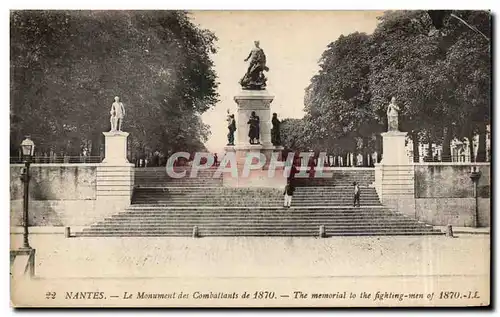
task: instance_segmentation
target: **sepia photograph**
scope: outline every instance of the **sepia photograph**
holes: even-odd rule
[[[10,307],[284,307],[486,307],[491,305],[491,271],[492,51],[492,12],[488,9],[466,10],[151,10],[41,10],[13,9],[9,10],[10,199]]]

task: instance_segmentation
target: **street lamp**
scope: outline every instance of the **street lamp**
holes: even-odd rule
[[[31,249],[28,238],[28,228],[29,224],[28,220],[29,188],[30,174],[29,170],[34,152],[35,143],[30,139],[30,136],[26,136],[21,144],[21,148],[24,160],[25,166],[22,171],[21,178],[24,184],[23,219],[24,234],[23,235],[23,245],[22,249],[26,249],[27,250]]]
[[[481,176],[481,172],[477,169],[477,166],[471,166],[471,168],[470,177],[474,184],[474,189],[475,207],[473,226],[478,228],[478,182]]]

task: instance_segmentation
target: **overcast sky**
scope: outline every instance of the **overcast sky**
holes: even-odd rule
[[[319,70],[318,61],[328,44],[337,39],[340,35],[358,32],[373,33],[377,23],[376,17],[381,15],[382,11],[196,11],[191,13],[195,24],[214,32],[218,38],[217,44],[218,52],[213,57],[216,71],[218,75],[220,100],[216,107],[203,115],[203,121],[211,126],[212,134],[206,145],[211,152],[223,153],[223,148],[227,142],[226,109],[236,113],[236,104],[232,98],[241,90],[238,80],[245,74],[247,64],[244,60],[252,48],[254,39],[259,41],[267,57],[267,63],[270,71],[266,73],[268,80],[268,91],[276,97],[271,105],[271,112],[276,112],[279,118],[301,118],[303,114],[304,90],[308,85],[312,76]]]

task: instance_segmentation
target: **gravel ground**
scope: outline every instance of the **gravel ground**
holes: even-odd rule
[[[490,235],[460,235],[454,238],[439,236],[360,237],[304,238],[269,238],[265,237],[251,238],[238,237],[230,238],[171,238],[167,237],[149,238],[65,238],[60,234],[35,234],[30,236],[30,243],[36,250],[36,276],[44,278],[72,278],[167,277],[199,278],[214,277],[261,277],[265,278],[280,277],[409,276],[450,275],[489,275]],[[11,238],[11,248],[16,248],[22,244],[22,235],[14,234]]]

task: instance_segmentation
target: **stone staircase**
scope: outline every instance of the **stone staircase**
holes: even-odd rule
[[[217,169],[213,168],[198,171],[196,178],[189,178],[191,171],[190,167],[176,167],[173,169],[175,173],[179,173],[186,172],[185,177],[179,178],[173,178],[168,175],[165,167],[150,167],[146,168],[135,168],[135,179],[134,184],[136,188],[147,187],[205,187],[203,186],[212,187],[222,186],[222,176],[214,179],[213,175]]]
[[[316,179],[306,178],[297,180],[297,187],[290,210],[283,208],[283,189],[265,188],[222,188],[222,178],[212,179],[214,169],[200,171],[197,178],[173,179],[167,176],[164,168],[137,168],[135,174],[136,187],[134,193],[132,205],[124,211],[114,215],[75,234],[80,237],[111,236],[191,236],[195,227],[199,236],[318,236],[322,225],[326,236],[391,235],[414,235],[443,234],[430,226],[388,209],[381,204],[373,187],[374,173],[371,169],[335,170],[333,179]],[[361,207],[352,207],[353,180],[361,184]],[[176,172],[184,170],[179,167]]]
[[[330,171],[325,170],[324,174],[332,172],[333,176],[329,178],[320,178],[318,173],[316,173],[315,178],[302,178],[296,177],[296,185],[299,186],[315,187],[322,186],[331,186],[348,187],[352,188],[353,182],[357,182],[361,186],[371,186],[375,181],[375,174],[373,168],[342,168],[338,169],[334,169]]]
[[[149,207],[134,205],[124,212],[117,214],[78,233],[77,236],[191,236],[196,225],[200,237],[213,236],[319,236],[320,225],[325,227],[325,236],[399,235],[413,235],[442,234],[431,227],[390,211],[382,207],[374,208],[355,208],[351,207],[333,208],[293,208],[289,209],[265,207],[253,208],[249,207],[183,208]]]
[[[144,187],[135,189],[132,206],[145,206],[149,207],[156,206],[181,207],[191,207],[195,206],[200,207],[279,207],[283,205],[283,190],[271,188],[235,188],[213,187]]]

